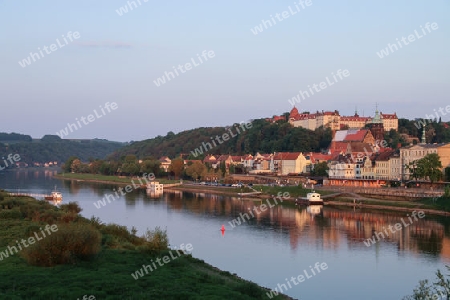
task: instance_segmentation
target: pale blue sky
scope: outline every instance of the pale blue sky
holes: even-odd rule
[[[123,0],[44,0],[40,1],[0,0],[0,93],[3,114],[0,119],[0,131],[26,133],[36,138],[55,133],[82,116],[86,117],[106,102],[117,102],[118,109],[70,134],[67,138],[104,138],[121,141],[140,140],[196,127],[229,125],[235,122],[281,114],[293,108],[287,101],[309,85],[319,83],[339,69],[349,69],[350,76],[304,101],[298,106],[299,110],[339,110],[342,115],[353,114],[356,105],[360,114],[372,115],[377,101],[380,110],[387,113],[396,112],[399,117],[422,117],[450,104],[448,93],[450,74],[450,2],[446,0],[427,1],[409,0],[384,1],[332,0],[312,1],[312,5],[255,36],[250,30],[269,17],[295,6],[293,1],[147,1],[120,17],[115,11],[128,3]],[[215,57],[159,87],[152,82],[177,65],[186,63],[204,50],[214,50]],[[397,39],[412,34],[428,22],[436,22],[439,28],[382,59],[375,54]],[[54,43],[69,31],[81,33],[79,39],[23,68],[17,63],[32,53]],[[443,120],[450,121],[450,116],[443,116]]]

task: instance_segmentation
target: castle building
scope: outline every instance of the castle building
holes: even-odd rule
[[[310,130],[314,130],[322,126],[331,128],[333,130],[338,130],[346,128],[349,129],[359,129],[364,127],[368,124],[379,124],[374,126],[376,132],[380,135],[380,128],[382,127],[384,132],[393,129],[397,131],[398,129],[398,118],[396,114],[386,114],[376,111],[374,118],[368,117],[360,117],[356,111],[354,116],[341,116],[337,110],[333,111],[327,111],[317,112],[312,114],[306,113],[301,114],[295,106],[290,112],[289,121],[290,124],[295,127],[302,127]]]

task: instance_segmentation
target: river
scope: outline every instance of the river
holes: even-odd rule
[[[423,218],[410,219],[402,212],[367,211],[356,208],[334,208],[326,206],[316,211],[304,208],[286,207],[271,202],[272,207],[251,217],[249,211],[253,206],[260,207],[261,202],[245,201],[232,197],[181,192],[177,193],[165,192],[161,199],[150,199],[143,190],[135,190],[101,208],[93,206],[105,195],[112,193],[113,185],[66,181],[53,178],[55,170],[23,170],[0,172],[0,188],[13,192],[48,193],[56,186],[63,195],[63,202],[77,201],[83,210],[81,214],[86,217],[96,216],[106,223],[114,222],[129,228],[134,226],[140,234],[157,226],[167,230],[171,246],[189,243],[193,245],[193,256],[201,259],[212,265],[272,289],[284,283],[283,292],[297,299],[400,299],[411,292],[421,279],[435,279],[434,273],[438,268],[446,272],[445,267],[450,261],[450,245],[449,218],[427,215]],[[363,242],[379,231],[387,233],[386,238],[368,246]],[[241,213],[248,213],[251,219],[233,228],[229,223]],[[393,226],[397,223],[405,224],[393,233],[387,230],[388,226]],[[327,268],[310,269],[317,263],[326,263]],[[298,275],[304,275],[304,282],[299,282]],[[220,229],[223,224],[226,229],[223,235]]]

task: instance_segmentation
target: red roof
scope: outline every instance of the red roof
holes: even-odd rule
[[[397,115],[395,114],[397,113],[391,114],[384,114],[380,112],[381,117],[384,119],[398,119]]]
[[[276,153],[275,157],[274,155],[274,160],[296,160],[301,154],[301,152],[292,152],[294,153],[288,152],[278,152],[280,153]]]
[[[332,141],[330,146],[330,150],[333,151],[334,151],[338,150],[339,152],[342,151],[346,151],[348,143],[344,142],[336,142]]]
[[[367,129],[362,129],[364,130],[360,130],[354,134],[347,134],[347,135],[344,140],[345,141],[349,142],[353,141],[357,141],[362,142],[364,139],[369,130]]]

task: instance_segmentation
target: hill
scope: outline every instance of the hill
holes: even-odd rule
[[[70,156],[77,156],[83,161],[87,161],[91,159],[104,158],[109,154],[117,150],[125,144],[123,143],[97,139],[89,140],[70,140],[62,139],[55,135],[47,135],[40,139],[33,139],[29,136],[13,133],[0,133],[0,156],[5,158],[10,154],[19,154],[22,162],[29,164],[51,162],[57,161],[59,163],[65,162]]]
[[[264,119],[253,120],[249,128],[239,124],[234,124],[228,127],[205,127],[184,131],[177,134],[170,132],[165,137],[159,136],[155,138],[133,143],[120,149],[110,156],[111,159],[117,160],[127,155],[135,155],[139,158],[151,156],[158,158],[162,156],[177,157],[180,153],[189,154],[191,159],[204,157],[207,154],[233,154],[240,155],[259,152],[266,153],[285,151],[297,151],[302,152],[319,151],[328,147],[332,137],[330,129],[319,128],[313,131],[297,127],[292,127],[288,122],[281,120],[274,123],[269,122]],[[221,138],[224,134],[228,134],[229,140],[225,141]],[[204,147],[208,142],[211,146]],[[218,141],[216,136],[220,136]]]

